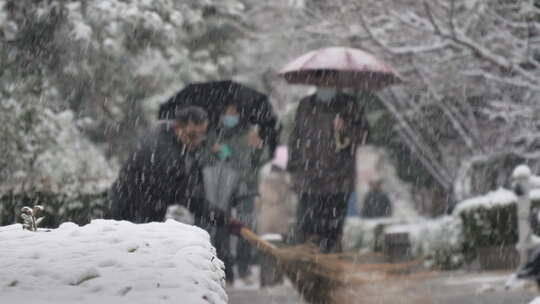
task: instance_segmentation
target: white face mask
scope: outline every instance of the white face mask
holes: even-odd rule
[[[337,92],[336,88],[330,88],[321,87],[317,88],[316,96],[318,101],[328,102],[332,100],[337,94]]]

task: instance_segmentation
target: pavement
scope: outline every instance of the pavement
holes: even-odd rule
[[[349,293],[346,299],[353,299],[340,302],[344,304],[351,303],[372,303],[376,304],[391,303],[410,303],[471,304],[527,304],[540,294],[532,283],[516,286],[510,290],[506,290],[504,286],[512,272],[476,272],[454,271],[452,272],[438,272],[425,277],[402,277],[397,280],[369,284],[352,290],[346,290],[343,294]],[[230,304],[283,304],[304,303],[289,281],[282,285],[261,289],[256,285],[248,286],[237,284],[227,289]]]

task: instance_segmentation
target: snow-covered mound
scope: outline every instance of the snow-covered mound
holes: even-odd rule
[[[511,191],[503,188],[499,188],[498,190],[490,192],[484,195],[468,199],[461,202],[457,205],[453,212],[453,213],[457,215],[466,210],[482,207],[491,208],[495,206],[502,205],[514,204],[517,199],[516,195]]]
[[[0,292],[3,303],[84,303],[114,304],[127,303],[181,303],[185,304],[198,303],[227,303],[228,298],[224,290],[224,278],[223,263],[215,256],[215,250],[210,243],[209,236],[204,230],[170,220],[164,223],[133,224],[125,221],[95,220],[90,224],[81,227],[71,223],[65,223],[55,230],[34,232],[24,231],[21,225],[15,225],[0,227]]]
[[[483,207],[487,209],[499,206],[514,204],[517,202],[517,196],[511,191],[503,188],[499,188],[498,190],[490,192],[484,195],[468,199],[463,201],[457,205],[453,212],[456,215],[467,210]],[[540,189],[532,189],[529,194],[532,201],[540,200]]]

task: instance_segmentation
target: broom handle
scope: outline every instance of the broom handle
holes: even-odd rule
[[[264,240],[252,231],[250,229],[243,227],[240,231],[240,235],[253,246],[266,253],[272,254],[275,252],[276,248],[274,245],[269,242]]]

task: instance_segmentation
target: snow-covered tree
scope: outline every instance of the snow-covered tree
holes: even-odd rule
[[[37,193],[52,195],[56,201],[71,202],[64,209],[76,209],[81,203],[81,196],[99,196],[101,200],[115,175],[117,160],[125,157],[135,139],[157,116],[157,105],[189,82],[220,78],[231,71],[235,49],[234,40],[240,37],[243,3],[234,0],[220,1],[157,1],[135,0],[57,1],[0,0],[0,120],[2,124],[0,138],[0,198],[6,199],[18,195],[25,197]],[[20,209],[7,204],[0,204],[11,211]]]
[[[538,136],[539,126],[534,118],[540,109],[537,99],[539,95],[540,55],[535,44],[539,38],[540,21],[540,11],[534,1],[426,1],[399,5],[391,1],[382,1],[378,4],[358,6],[360,22],[374,48],[395,57],[394,61],[406,77],[408,85],[385,91],[385,105],[397,119],[400,136],[418,151],[423,163],[432,173],[443,187],[453,190],[457,198],[461,199],[476,192],[487,190],[484,185],[493,186],[490,182],[496,172],[482,176],[475,175],[474,168],[477,163],[494,163],[501,158],[509,163],[496,169],[502,169],[501,175],[507,176],[515,163],[508,161],[508,157],[519,156],[524,160],[537,158],[534,154],[538,146]]]

